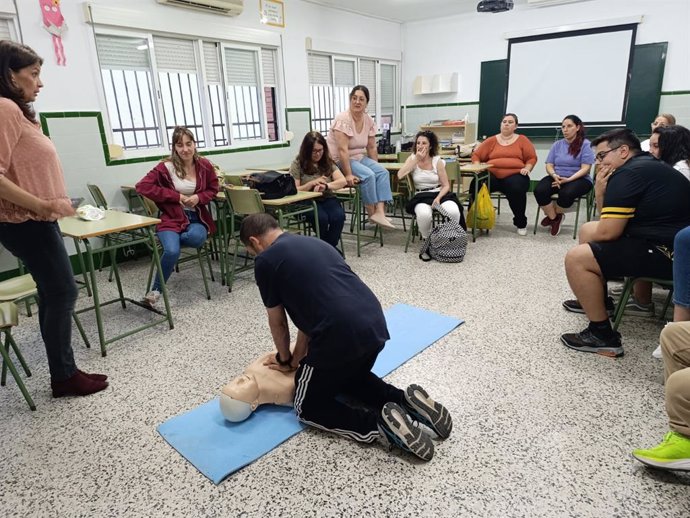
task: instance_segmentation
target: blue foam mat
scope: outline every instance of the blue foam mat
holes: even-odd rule
[[[159,426],[158,431],[167,442],[216,485],[226,477],[262,456],[305,428],[297,419],[292,408],[269,405],[260,406],[247,420],[240,423],[231,423],[225,420],[221,414],[217,398],[169,420]],[[384,312],[391,337],[377,359],[373,371],[382,378],[463,323],[464,321],[404,304],[396,304]]]

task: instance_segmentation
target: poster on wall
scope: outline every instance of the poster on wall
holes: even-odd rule
[[[260,0],[260,9],[261,23],[266,25],[283,28],[285,27],[284,14],[284,4],[282,0]]]
[[[62,35],[68,29],[60,8],[60,0],[39,0],[39,4],[41,9],[43,25],[44,29],[51,34],[56,61],[59,66],[66,66],[66,58],[62,41]]]

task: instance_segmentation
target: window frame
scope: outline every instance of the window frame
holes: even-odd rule
[[[0,13],[0,19],[8,21],[8,27],[10,36],[10,40],[15,42],[22,43],[21,34],[19,30],[17,15],[10,13],[6,13],[2,12],[4,13]]]
[[[331,82],[330,86],[332,93],[330,103],[335,115],[340,112],[336,107],[336,92],[338,87],[335,83],[335,61],[353,61],[355,66],[355,85],[362,84],[361,79],[361,60],[374,61],[375,65],[376,82],[374,100],[374,105],[368,107],[370,112],[374,113],[374,119],[379,130],[382,131],[382,114],[381,101],[382,97],[381,78],[381,65],[395,66],[394,77],[395,83],[393,87],[394,102],[393,111],[393,119],[390,130],[396,132],[400,132],[400,104],[401,100],[400,85],[400,77],[401,63],[397,61],[364,56],[355,56],[324,52],[314,51],[307,51],[307,61],[310,55],[316,55],[325,56],[330,59],[331,67]],[[310,94],[310,104],[314,109],[313,86],[326,86],[313,84],[310,76],[308,79]],[[315,118],[318,114],[314,113]]]
[[[206,145],[200,151],[219,151],[248,148],[270,145],[284,145],[286,122],[285,118],[284,77],[282,73],[282,47],[265,44],[240,42],[210,37],[204,37],[175,33],[110,27],[102,25],[94,25],[93,51],[98,65],[97,75],[99,79],[97,88],[105,124],[111,143],[114,136],[108,101],[102,79],[102,69],[95,41],[97,35],[121,37],[132,37],[144,39],[148,42],[148,55],[152,80],[155,113],[157,118],[160,146],[127,149],[127,158],[137,158],[170,152],[171,146],[166,128],[159,73],[155,52],[154,37],[189,40],[193,42],[196,62],[202,121]],[[259,100],[262,137],[253,139],[232,139],[232,120],[229,103],[229,92],[227,86],[227,70],[225,60],[225,48],[234,48],[256,52],[259,87]],[[216,146],[208,90],[209,83],[207,78],[203,47],[204,42],[216,44],[220,69],[225,131],[227,144]],[[276,140],[270,141],[268,132],[266,106],[264,95],[264,80],[261,53],[262,49],[274,51],[274,62],[276,82],[275,88]]]

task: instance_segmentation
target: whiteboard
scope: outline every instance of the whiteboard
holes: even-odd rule
[[[510,40],[507,103],[506,112],[516,113],[521,125],[559,125],[565,115],[575,114],[588,123],[624,123],[630,65],[635,33],[634,27],[626,26],[620,29],[610,27],[603,32],[586,31]]]

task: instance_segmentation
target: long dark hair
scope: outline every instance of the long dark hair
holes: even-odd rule
[[[428,139],[429,143],[429,156],[433,157],[438,154],[438,149],[439,145],[437,136],[433,131],[429,130],[423,130],[418,132],[415,136],[414,141],[412,152],[416,154],[417,148],[417,141],[419,137],[424,137]]]
[[[653,133],[657,133],[659,137],[658,143],[659,147],[659,158],[673,167],[677,162],[685,160],[690,167],[690,130],[681,125],[672,125],[663,127],[660,126],[654,129]]]
[[[11,100],[17,104],[26,118],[30,121],[36,123],[35,113],[30,103],[25,100],[23,96],[23,91],[12,82],[11,72],[17,73],[22,69],[32,65],[43,65],[43,59],[37,55],[34,50],[23,44],[7,40],[0,40],[0,96]]]
[[[576,157],[580,153],[586,134],[586,130],[582,121],[578,116],[570,114],[564,117],[563,121],[568,120],[572,121],[576,126],[579,126],[575,137],[573,141],[569,143],[568,151],[571,156]]]
[[[332,168],[333,162],[330,156],[326,140],[321,133],[313,131],[306,134],[302,142],[298,156],[298,160],[301,170],[308,175],[330,175]],[[322,145],[324,150],[320,159],[315,167],[312,161],[312,154],[314,146],[317,142]]]

